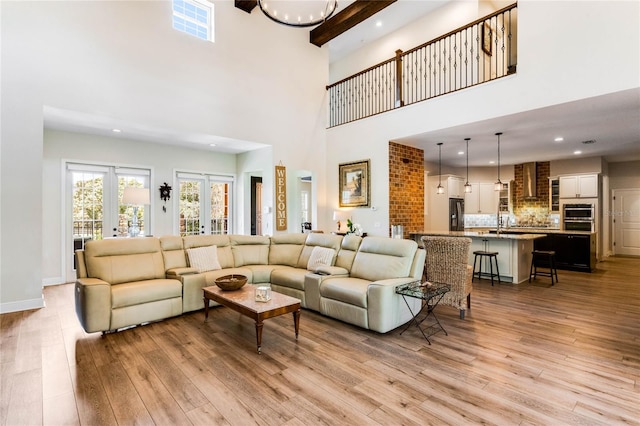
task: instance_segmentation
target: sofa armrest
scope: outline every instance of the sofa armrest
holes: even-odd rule
[[[394,293],[397,286],[417,281],[411,277],[404,278],[396,278],[374,281],[369,284],[367,295],[369,328],[381,332],[386,332],[411,319],[412,315],[407,306],[407,302],[414,312],[418,312],[421,306],[422,301],[417,298],[407,297],[405,300],[401,295]]]
[[[86,332],[108,331],[110,329],[111,313],[111,286],[108,282],[95,278],[82,278],[75,281],[75,300],[76,312],[79,320]]]
[[[332,266],[320,265],[313,272],[320,275],[344,276],[348,276],[350,272],[346,269],[341,267],[336,266]]]
[[[179,267],[177,268],[172,268],[167,270],[166,273],[166,278],[175,279],[180,279],[181,276],[188,275],[197,274],[198,270],[194,268],[190,267]]]

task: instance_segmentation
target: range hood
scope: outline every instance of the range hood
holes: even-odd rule
[[[537,199],[537,184],[536,180],[537,166],[536,162],[531,162],[527,163],[523,163],[523,199]]]

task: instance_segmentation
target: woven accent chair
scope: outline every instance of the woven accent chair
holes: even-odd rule
[[[472,289],[472,279],[473,267],[468,264],[471,239],[462,237],[430,236],[422,236],[422,240],[426,253],[424,276],[427,281],[450,284],[451,290],[445,294],[440,303],[458,308],[460,312],[460,318],[464,319],[465,311],[470,308],[470,297]]]

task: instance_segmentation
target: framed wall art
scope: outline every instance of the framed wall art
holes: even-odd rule
[[[339,207],[370,207],[370,160],[356,161],[358,162],[343,163],[339,164]]]

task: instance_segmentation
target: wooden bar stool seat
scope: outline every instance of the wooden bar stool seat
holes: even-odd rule
[[[554,285],[554,277],[556,283],[558,280],[557,271],[555,261],[555,251],[534,250],[532,253],[529,282],[537,277],[537,275],[546,276],[551,278],[551,284]],[[538,271],[538,268],[543,268],[548,270]]]
[[[477,276],[480,280],[482,277],[482,264],[484,259],[487,258],[489,262],[490,272],[489,274],[490,276],[492,287],[494,284],[494,277],[497,277],[498,283],[500,285],[500,277],[497,259],[498,252],[494,252],[479,250],[473,252],[474,256],[473,274],[472,281]],[[480,270],[476,271],[476,264],[479,257],[480,259],[479,269]],[[492,267],[495,262],[496,273],[495,274]],[[487,273],[485,271],[485,276]]]

